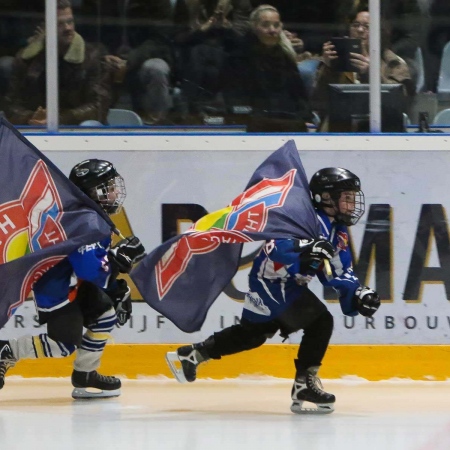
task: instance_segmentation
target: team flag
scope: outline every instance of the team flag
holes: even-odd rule
[[[243,243],[281,238],[319,238],[319,223],[311,201],[308,181],[295,144],[292,139],[271,155],[257,168],[244,191],[225,208],[209,214],[194,223],[188,231],[165,242],[149,254],[130,274],[132,279],[147,303],[170,320],[180,329],[188,333],[200,330],[210,307],[237,272]]]
[[[47,158],[5,120],[0,119],[0,178],[1,182],[0,197],[0,329],[30,293],[33,284],[49,269],[78,247],[98,241],[110,235],[114,225],[100,207],[81,191]]]

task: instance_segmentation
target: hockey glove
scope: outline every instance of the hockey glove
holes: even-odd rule
[[[380,306],[380,299],[378,294],[372,289],[366,286],[360,286],[355,292],[353,299],[355,309],[362,315],[366,317],[371,317],[377,311]]]
[[[109,252],[109,257],[111,264],[117,268],[120,273],[129,273],[131,270],[134,264],[142,260],[145,255],[145,248],[137,237],[132,236],[118,242]]]
[[[317,271],[325,258],[326,259],[331,260],[334,254],[334,249],[331,243],[325,239],[317,239],[309,241],[300,240],[298,250],[300,253],[300,273],[304,274]]]
[[[132,310],[132,304],[130,294],[131,290],[128,286],[126,280],[120,279],[116,281],[117,285],[114,289],[108,292],[109,295],[113,301],[114,307],[116,311],[117,321],[116,325],[119,327],[124,325],[128,321],[131,316]]]

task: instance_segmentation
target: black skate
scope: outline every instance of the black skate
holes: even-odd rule
[[[5,383],[5,376],[7,371],[14,366],[17,361],[14,357],[10,346],[9,341],[0,341],[0,389],[2,389]]]
[[[179,347],[176,352],[170,352],[166,353],[166,360],[175,378],[181,383],[192,382],[196,380],[197,370],[197,366],[201,363],[209,360],[210,358],[203,344],[202,343]]]
[[[120,379],[110,376],[105,376],[100,374],[96,371],[88,372],[83,372],[74,370],[71,378],[74,389],[71,396],[75,399],[84,399],[99,398],[116,397],[120,395],[121,382]]]
[[[301,373],[297,373],[292,390],[291,395],[293,402],[291,406],[291,412],[298,414],[328,414],[334,411],[335,396],[322,390],[322,385],[319,378],[316,376],[317,372],[317,368],[311,368]],[[304,402],[314,403],[317,407],[303,407]]]

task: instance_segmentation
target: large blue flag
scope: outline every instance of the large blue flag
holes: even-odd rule
[[[29,294],[33,284],[49,269],[78,247],[101,240],[110,235],[114,225],[100,207],[82,192],[49,160],[5,120],[1,119],[0,124],[0,255],[0,329]]]
[[[232,279],[238,269],[243,243],[271,239],[284,238],[311,239],[319,236],[319,223],[311,201],[308,181],[297,150],[294,141],[288,141],[285,145],[276,151],[259,166],[251,178],[244,192],[240,195],[226,208],[209,214],[203,217],[184,233],[165,242],[149,254],[130,274],[145,301],[154,309],[164,315],[183,331],[192,332],[200,330],[205,320],[209,308]]]

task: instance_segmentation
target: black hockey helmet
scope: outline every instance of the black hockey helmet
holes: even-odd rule
[[[102,207],[106,213],[110,215],[119,212],[126,196],[126,190],[124,181],[115,168],[112,163],[104,160],[93,159],[89,159],[79,163],[73,167],[68,178],[83,191],[88,196]]]
[[[319,170],[312,177],[309,185],[314,205],[317,209],[333,208],[337,211],[334,216],[336,220],[349,226],[357,223],[364,213],[365,209],[365,204],[364,195],[361,189],[361,183],[359,177],[347,169],[333,167]],[[339,199],[343,191],[351,191],[355,192],[355,199],[354,208],[351,213],[342,213],[339,209]],[[325,199],[323,193],[328,193]]]

